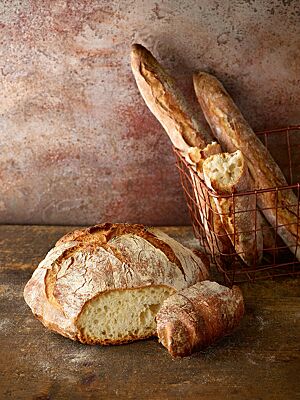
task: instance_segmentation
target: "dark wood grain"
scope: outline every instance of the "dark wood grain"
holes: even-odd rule
[[[23,288],[38,263],[61,235],[73,228],[68,227],[12,226],[0,226],[1,257],[0,262],[0,399],[108,399],[112,398],[127,399],[275,399],[295,399],[300,397],[299,369],[300,365],[299,331],[300,301],[299,278],[269,282],[260,282],[254,285],[246,284],[242,286],[246,302],[246,315],[237,331],[207,350],[184,359],[173,360],[166,351],[155,339],[138,342],[129,345],[110,347],[88,346],[73,342],[47,330],[35,319],[23,299]],[[173,236],[192,247],[196,246],[191,229],[186,228],[164,228]]]

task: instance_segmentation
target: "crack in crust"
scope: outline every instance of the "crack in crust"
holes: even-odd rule
[[[118,224],[104,223],[80,230],[76,230],[65,235],[56,243],[56,246],[69,241],[75,241],[85,243],[96,243],[102,247],[115,237],[127,234],[132,234],[143,238],[155,247],[164,253],[172,263],[176,264],[181,271],[186,280],[186,275],[181,263],[170,246],[158,238],[146,229],[146,227],[140,224]],[[126,262],[122,256],[121,252],[111,246],[110,249],[115,252],[115,256],[119,258],[121,261]]]
[[[59,302],[55,294],[57,294],[56,289],[56,285],[58,281],[66,277],[68,272],[70,268],[74,263],[74,256],[79,252],[88,248],[92,249],[96,249],[96,246],[93,246],[89,243],[81,243],[75,244],[74,242],[74,247],[69,248],[63,251],[61,255],[53,262],[47,270],[44,280],[45,286],[45,293],[48,300],[52,305],[60,309],[63,313],[65,315],[62,305]],[[63,274],[60,274],[63,262],[64,263],[71,258],[69,263],[64,269]],[[86,268],[83,263],[82,268],[84,268],[85,273],[87,272]],[[82,286],[86,283],[84,282]]]

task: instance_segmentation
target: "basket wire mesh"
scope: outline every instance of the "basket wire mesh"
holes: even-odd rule
[[[278,224],[277,215],[281,203],[277,200],[287,191],[293,191],[297,199],[296,203],[288,206],[297,217],[297,224],[296,228],[297,234],[296,243],[298,243],[298,235],[300,220],[299,215],[300,183],[300,125],[290,127],[271,130],[257,133],[258,137],[268,149],[286,177],[289,186],[281,187],[267,188],[228,195],[219,195],[212,191],[197,174],[180,153],[174,148],[176,159],[176,164],[180,174],[181,182],[189,212],[195,236],[199,241],[201,246],[209,257],[211,261],[223,275],[225,283],[231,285],[235,283],[265,279],[271,279],[277,276],[293,276],[300,275],[300,264],[295,255],[299,250],[297,244],[291,249],[283,242],[278,233],[282,229],[289,224],[282,225]],[[254,216],[254,235],[263,234],[264,239],[263,258],[255,259],[250,267],[241,261],[241,254],[233,250],[227,251],[219,247],[223,236],[229,236],[224,231],[221,235],[215,225],[217,210],[213,206],[216,199],[230,198],[232,206],[231,213],[234,229],[231,239],[234,248],[237,235],[241,233],[240,228],[236,226],[235,221],[238,217],[238,212],[246,212],[236,207],[244,196],[254,196],[255,209],[249,210]],[[264,227],[257,223],[260,213],[267,212],[268,208],[262,208],[260,200],[265,194],[274,198],[275,223],[273,227],[265,223]],[[217,246],[210,246],[214,242]]]

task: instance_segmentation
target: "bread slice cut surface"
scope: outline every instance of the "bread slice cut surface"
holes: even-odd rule
[[[141,339],[156,335],[156,326],[155,317],[165,299],[172,295],[175,291],[169,287],[161,286],[151,286],[128,290],[114,290],[97,296],[86,304],[77,320],[77,326],[80,333],[80,341],[91,344],[95,343],[104,344],[129,342],[137,338]]]

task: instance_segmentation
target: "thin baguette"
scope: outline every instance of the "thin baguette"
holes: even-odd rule
[[[131,54],[131,66],[139,90],[148,107],[164,128],[168,135],[174,147],[179,150],[184,157],[198,173],[202,179],[202,163],[209,155],[221,152],[221,148],[218,143],[214,142],[212,136],[193,116],[189,109],[184,97],[177,88],[174,80],[163,68],[148,50],[140,44],[133,44]],[[228,254],[232,253],[233,249],[230,241],[223,227],[219,216],[216,207],[213,213],[207,205],[207,201],[206,194],[201,195],[203,192],[197,179],[192,172],[190,172],[191,180],[194,186],[194,194],[198,205],[201,221],[204,227],[211,253],[217,256],[221,253]],[[216,235],[211,233],[211,227],[214,228]],[[217,262],[222,262],[219,258]]]
[[[203,72],[195,73],[193,78],[195,91],[199,102],[206,118],[215,136],[223,149],[229,152],[233,152],[239,149],[243,154],[247,162],[250,174],[253,180],[253,184],[255,189],[277,188],[284,187],[288,185],[282,172],[268,151],[255,134],[221,83],[213,76]],[[274,191],[267,191],[258,195],[258,204],[268,221],[294,254],[300,260],[299,222],[297,216],[298,200],[292,190],[279,190],[275,189]]]
[[[248,191],[251,187],[251,182],[250,177],[242,152],[238,150],[234,153],[221,153],[210,157],[205,160],[203,164],[203,172],[206,185],[218,194],[214,199],[223,224],[236,251],[245,263],[249,266],[255,265],[259,263],[261,259],[263,250],[263,238],[262,231],[258,223],[258,216],[259,212],[256,207],[255,195],[228,196],[233,194]]]

